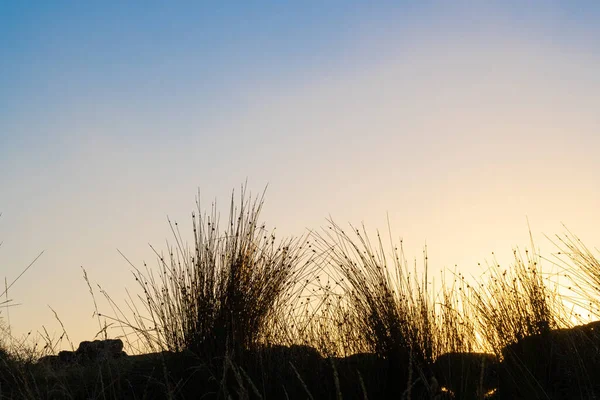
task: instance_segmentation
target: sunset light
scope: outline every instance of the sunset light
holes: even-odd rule
[[[296,2],[169,3],[4,1],[0,5],[0,267],[6,282],[0,315],[5,347],[57,345],[42,356],[92,351],[78,343],[106,337],[123,339],[126,354],[136,353],[124,338],[123,317],[134,323],[129,301],[140,300],[139,311],[161,313],[161,303],[178,304],[163,316],[173,330],[171,347],[158,339],[143,350],[205,351],[196,340],[221,329],[232,336],[210,348],[225,353],[233,343],[249,350],[256,344],[310,346],[320,358],[373,352],[388,360],[399,342],[376,334],[394,335],[394,325],[374,326],[375,310],[391,307],[407,315],[418,314],[424,330],[429,320],[415,311],[425,303],[442,314],[441,289],[459,294],[458,285],[483,287],[470,305],[455,305],[472,317],[459,328],[472,327],[469,346],[437,342],[422,357],[430,363],[447,351],[488,352],[509,366],[498,353],[538,330],[521,333],[500,309],[541,322],[540,332],[600,320],[593,276],[600,276],[600,169],[600,1]],[[502,272],[523,284],[514,290],[554,299],[517,307],[521,299],[502,285]],[[457,388],[456,376],[442,384],[433,367],[427,388],[470,398],[467,389]],[[184,261],[216,256],[204,270],[214,281],[186,271]],[[485,398],[504,398],[502,380],[488,386],[480,372]],[[380,265],[411,275],[405,284],[378,274]],[[221,268],[230,270],[238,289],[218,286]],[[559,283],[552,293],[543,290],[539,275]],[[395,290],[380,298],[369,291],[389,285]],[[206,317],[235,310],[248,318]],[[151,270],[158,297],[147,298]],[[355,328],[325,332],[336,324],[356,324]],[[236,323],[262,333],[236,333]],[[372,342],[359,335],[370,328],[378,338]],[[202,241],[195,236],[194,226],[207,228]],[[238,244],[233,226],[248,234]],[[207,312],[201,325],[189,325],[200,313]],[[447,318],[442,324],[435,337],[447,335]],[[340,365],[340,379],[356,383]],[[467,361],[478,367],[489,360],[485,357]],[[416,295],[404,305],[403,290]],[[573,314],[562,316],[561,300]],[[262,198],[260,214],[250,206]],[[148,317],[145,328],[161,323]],[[428,284],[414,286],[426,273]],[[341,318],[347,306],[353,319]],[[304,374],[301,364],[290,377]],[[202,297],[189,288],[208,291]],[[343,393],[336,382],[331,393]],[[172,286],[176,276],[185,284]]]

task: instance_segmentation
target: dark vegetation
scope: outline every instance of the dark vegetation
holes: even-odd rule
[[[440,288],[433,288],[425,250],[422,267],[410,266],[403,254],[402,243],[387,245],[378,232],[372,242],[364,227],[345,230],[331,220],[324,230],[280,241],[258,221],[264,198],[252,199],[243,188],[237,203],[233,195],[227,225],[221,227],[215,206],[208,216],[199,206],[193,217],[193,245],[186,244],[176,223],[169,222],[175,243],[163,253],[153,249],[158,259],[158,268],[139,268],[130,263],[140,293],[120,305],[101,289],[112,309],[112,316],[96,312],[102,340],[82,343],[76,350],[55,352],[67,334],[53,341],[47,333],[44,346],[5,341],[0,352],[0,398],[29,399],[479,399],[589,399],[600,397],[600,324],[583,324],[584,318],[571,304],[586,312],[587,321],[600,318],[600,260],[571,233],[556,238],[557,258],[543,260],[534,251],[514,252],[514,263],[508,270],[492,264],[479,282],[470,283],[459,273],[442,274]],[[556,277],[566,278],[572,297],[560,296]],[[549,276],[542,269],[542,260],[559,271]],[[117,327],[119,340],[108,340],[109,330]],[[84,270],[84,276],[96,305],[95,293]]]

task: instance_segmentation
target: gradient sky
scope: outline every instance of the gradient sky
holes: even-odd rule
[[[453,268],[477,276],[494,251],[502,262],[509,262],[514,246],[528,246],[527,218],[540,249],[552,250],[544,236],[564,232],[562,222],[592,247],[600,244],[600,73],[600,2],[457,1],[374,2],[237,2],[233,4],[134,2],[5,2],[0,3],[0,213],[0,271],[10,282],[43,249],[46,253],[8,293],[20,306],[9,310],[14,333],[61,330],[48,305],[58,312],[73,342],[92,338],[97,330],[92,303],[80,266],[118,302],[125,298],[124,288],[137,289],[118,247],[135,265],[156,264],[148,242],[161,249],[170,237],[167,214],[188,229],[198,188],[207,207],[214,198],[226,207],[231,191],[246,180],[254,194],[269,184],[263,219],[283,235],[299,235],[325,225],[329,214],[340,224],[352,223],[385,230],[388,214],[395,237],[403,237],[408,258],[419,258],[426,242],[432,271]]]

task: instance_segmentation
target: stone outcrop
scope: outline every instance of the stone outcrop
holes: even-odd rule
[[[600,397],[600,321],[567,329],[550,330],[544,333],[527,337],[503,349],[503,360],[500,372],[499,391],[502,398],[545,399],[591,399]]]
[[[433,366],[433,374],[440,389],[445,389],[457,399],[470,400],[476,400],[484,398],[484,395],[492,391],[498,387],[498,364],[495,354],[479,353],[467,353],[453,352],[444,354],[437,358]]]
[[[108,339],[104,340],[82,341],[76,351],[60,351],[57,356],[53,355],[42,357],[37,363],[53,368],[59,368],[74,365],[83,365],[121,358],[127,354],[123,350],[123,343],[121,339]]]
[[[81,362],[95,362],[118,358],[125,356],[126,354],[123,350],[123,342],[119,339],[109,339],[105,340],[85,341],[80,343],[79,347],[75,353],[77,358]]]
[[[257,390],[265,398],[305,399],[310,391],[313,398],[336,399],[340,393],[345,400],[402,398],[409,392],[411,399],[460,399],[464,400],[497,399],[587,399],[600,398],[600,322],[567,329],[549,330],[542,334],[528,337],[503,349],[500,364],[495,355],[482,353],[446,353],[437,358],[433,364],[424,363],[411,373],[412,385],[408,388],[404,373],[396,368],[401,363],[380,355],[369,353],[356,354],[346,357],[323,357],[314,348],[306,346],[272,346],[232,353],[230,362],[224,362],[223,358],[205,359],[190,351],[179,353],[166,352],[129,356],[124,353],[122,340],[100,340],[82,342],[75,351],[62,351],[58,355],[42,357],[33,371],[37,382],[43,382],[44,390],[50,392],[66,385],[75,391],[71,398],[90,398],[89,389],[95,388],[93,380],[101,373],[106,381],[114,382],[107,389],[114,390],[123,398],[136,398],[141,393],[149,393],[148,399],[161,399],[171,389],[181,398],[194,398],[199,393],[215,393],[227,389],[232,394],[242,390],[249,391],[248,398],[255,398],[252,391]],[[109,397],[113,394],[102,392]]]
[[[304,387],[308,387],[315,399],[319,396],[323,397],[323,390],[325,386],[322,381],[326,375],[324,359],[314,347],[302,345],[285,346],[276,345],[262,347],[252,350],[245,351],[242,358],[237,360],[240,367],[248,372],[250,379],[254,382],[265,382],[263,393],[265,398],[279,399],[287,396],[291,399],[296,398],[306,398],[307,394]],[[303,379],[300,381],[298,375]]]
[[[327,367],[327,374],[332,377],[335,371],[338,377],[342,392],[343,399],[356,400],[367,398],[381,398],[386,391],[388,367],[386,360],[383,359],[372,353],[359,353],[344,357],[331,358]],[[364,390],[367,388],[368,392],[365,397]]]

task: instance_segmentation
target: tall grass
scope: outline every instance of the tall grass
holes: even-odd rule
[[[416,265],[411,269],[403,253],[402,242],[398,248],[392,245],[388,252],[378,231],[374,244],[370,239],[364,226],[360,230],[350,226],[352,233],[348,233],[331,220],[330,225],[324,232],[314,234],[321,257],[321,268],[333,271],[343,292],[344,304],[339,310],[344,311],[343,318],[354,330],[354,336],[361,345],[361,351],[374,353],[389,362],[388,393],[392,395],[400,394],[406,398],[411,398],[411,392],[416,385],[433,396],[432,389],[429,385],[430,368],[436,357],[448,348],[450,341],[454,341],[453,347],[459,347],[458,343],[469,343],[471,333],[458,327],[461,316],[450,310],[456,297],[450,292],[446,292],[441,305],[432,293],[428,275],[427,256],[424,252],[424,269],[422,274],[417,273]],[[443,321],[457,323],[454,327],[440,325]],[[450,333],[451,338],[443,337]]]
[[[436,312],[438,346],[436,356],[446,353],[455,353],[481,351],[486,349],[486,345],[482,339],[475,316],[476,310],[471,299],[471,287],[461,272],[452,272],[453,279],[448,279],[442,271],[441,286],[437,295]]]
[[[255,348],[261,341],[270,340],[280,312],[297,295],[298,285],[309,264],[310,257],[300,239],[276,240],[274,231],[268,232],[259,219],[264,197],[250,198],[243,186],[238,203],[232,193],[227,226],[221,229],[217,208],[214,202],[210,215],[206,215],[197,200],[197,213],[192,214],[194,242],[191,248],[182,238],[178,224],[169,222],[175,242],[174,246],[169,248],[166,256],[153,248],[159,262],[157,274],[148,267],[143,271],[134,266],[134,277],[144,295],[137,298],[143,303],[143,313],[132,301],[129,306],[134,313],[133,320],[128,320],[122,312],[120,322],[133,329],[150,349],[164,349],[177,352],[186,349],[206,355],[224,355],[228,347],[239,350]]]
[[[500,356],[504,348],[521,340],[526,337],[543,333],[569,324],[563,302],[558,293],[558,286],[545,277],[541,265],[539,256],[533,251],[525,250],[525,256],[518,250],[513,250],[514,261],[510,269],[502,269],[494,259],[494,264],[486,271],[488,276],[486,281],[479,282],[476,286],[470,288],[470,298],[474,309],[473,318],[476,318],[485,341],[491,350]]]
[[[340,297],[347,308],[339,306],[338,310],[347,312],[344,319],[352,322],[364,345],[362,351],[370,351],[383,355],[401,349],[412,353],[413,357],[421,362],[430,362],[441,353],[449,351],[469,350],[474,347],[474,333],[467,314],[469,303],[463,299],[457,287],[466,285],[458,280],[447,287],[445,273],[440,276],[440,293],[435,292],[429,270],[426,247],[423,254],[422,273],[418,272],[417,263],[411,268],[404,255],[403,244],[395,245],[391,241],[387,250],[378,231],[373,245],[364,226],[360,230],[350,226],[352,235],[330,220],[330,227],[322,233],[313,233],[320,251],[320,269],[330,271],[342,293]]]
[[[596,247],[593,251],[584,244],[581,239],[568,230],[564,235],[556,235],[556,240],[553,242],[558,250],[555,259],[556,264],[560,266],[564,275],[569,281],[567,288],[574,296],[568,298],[569,302],[575,305],[582,311],[576,315],[576,319],[583,320],[600,319],[600,251]]]
[[[0,311],[0,398],[16,395],[20,398],[33,398],[31,386],[23,373],[22,366],[24,363],[28,363],[35,359],[39,352],[26,343],[27,337],[20,339],[13,336],[11,329],[8,312],[11,307],[17,306],[9,296],[9,291],[38,260],[43,255],[44,251],[41,251],[20,273],[10,284],[5,277],[4,282],[4,289],[0,294],[0,305],[6,312],[6,321]],[[0,240],[0,248],[4,242]],[[0,218],[2,214],[0,211]]]
[[[317,245],[321,250],[322,268],[329,268],[339,276],[339,285],[343,290],[352,313],[348,317],[352,319],[366,350],[385,356],[398,349],[407,349],[414,345],[418,345],[415,335],[417,331],[416,320],[411,318],[417,310],[413,307],[417,300],[411,294],[409,279],[399,254],[395,252],[390,263],[378,235],[377,247],[373,247],[363,228],[362,232],[350,226],[355,237],[349,235],[338,225],[331,221],[331,226],[323,234],[315,233]],[[424,348],[417,351],[425,357],[429,350]],[[397,274],[392,279],[392,273]],[[425,343],[423,347],[429,347]]]
[[[432,283],[426,249],[421,269],[405,259],[402,243],[385,245],[379,232],[372,241],[365,227],[344,229],[331,220],[327,229],[298,238],[279,239],[260,222],[265,194],[252,198],[243,186],[238,198],[232,193],[226,225],[221,224],[216,203],[206,214],[198,199],[196,212],[192,213],[191,243],[185,240],[177,223],[169,221],[174,243],[163,252],[151,247],[158,260],[157,268],[130,266],[140,294],[126,300],[127,312],[102,291],[113,308],[115,317],[104,317],[118,324],[126,336],[132,333],[140,344],[134,346],[142,352],[168,351],[178,353],[189,350],[204,359],[218,360],[208,367],[221,397],[262,398],[267,393],[284,393],[292,387],[300,388],[301,396],[318,398],[317,393],[328,393],[327,384],[334,388],[330,398],[343,398],[349,381],[359,379],[364,398],[380,381],[357,370],[351,362],[341,366],[341,358],[361,353],[352,362],[372,366],[375,374],[383,371],[387,374],[382,393],[399,398],[432,398],[439,394],[432,375],[436,360],[444,353],[490,351],[502,359],[510,347],[531,336],[538,336],[571,324],[557,287],[542,269],[541,257],[532,250],[514,251],[514,263],[506,270],[494,263],[486,272],[487,278],[470,284],[461,273],[455,272],[450,280],[442,273],[438,293]],[[564,256],[574,288],[594,316],[600,317],[600,260],[573,235],[559,238],[560,256]],[[11,378],[30,399],[39,395],[35,384],[21,372]],[[521,382],[527,363],[505,363],[517,387]],[[170,397],[174,397],[177,385],[173,386],[164,362],[164,385]],[[326,369],[318,353],[306,346],[283,349],[281,345],[310,345],[329,358]],[[531,387],[537,386],[537,371],[529,371]],[[482,368],[479,386],[488,388]],[[106,334],[107,324],[102,325],[97,311],[99,327]],[[47,334],[46,345],[53,349],[54,343]],[[469,393],[470,388],[457,388],[457,393]],[[83,272],[93,297],[92,286]],[[249,361],[240,355],[256,357]]]

